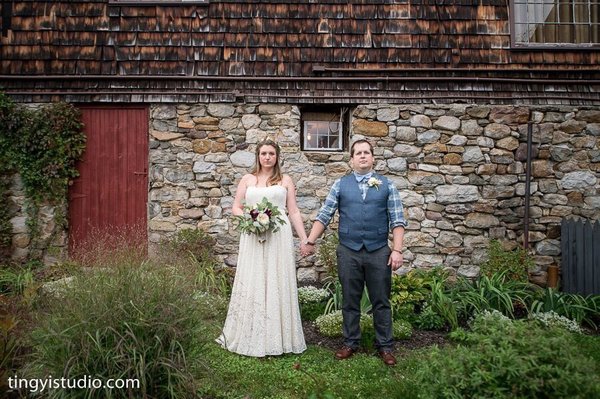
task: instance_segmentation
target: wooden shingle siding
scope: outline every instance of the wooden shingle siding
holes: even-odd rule
[[[475,100],[487,98],[500,103],[522,98],[525,102],[587,104],[600,104],[600,49],[583,50],[571,49],[525,51],[510,49],[510,26],[507,0],[411,0],[247,1],[211,0],[209,4],[121,5],[104,1],[73,1],[14,1],[10,14],[10,29],[6,29],[0,45],[0,86],[10,93],[18,93],[21,100],[54,98],[68,92],[84,101],[105,98],[112,89],[112,101],[130,101],[133,96],[143,96],[149,81],[157,91],[163,88],[173,100],[186,89],[199,98],[237,97],[260,98],[269,101],[293,101],[300,95],[304,101],[324,102],[334,95],[357,102],[386,100],[390,102],[445,100],[457,95]],[[343,87],[321,90],[321,78],[358,76],[434,79],[426,82],[379,85],[366,88],[360,80],[344,82]],[[98,79],[71,80],[59,78],[68,75],[97,75]],[[511,82],[481,82],[478,78],[512,78]],[[550,79],[548,84],[529,85],[528,79]],[[460,76],[471,80],[446,82],[444,78]],[[157,77],[184,76],[181,80],[161,80]],[[117,76],[137,76],[141,79],[117,80]],[[50,77],[42,80],[31,79],[31,75]]]

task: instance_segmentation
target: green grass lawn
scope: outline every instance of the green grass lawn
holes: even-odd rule
[[[414,377],[430,360],[429,354],[436,349],[432,347],[416,350],[403,357],[399,357],[397,367],[387,367],[376,356],[360,352],[350,359],[341,361],[335,359],[331,350],[309,344],[307,351],[299,355],[292,354],[274,357],[260,358],[247,357],[228,352],[216,344],[210,344],[203,348],[206,363],[202,368],[201,376],[198,380],[202,397],[209,398],[376,398],[434,398],[418,389],[421,382]],[[579,335],[574,338],[582,355],[593,359],[597,370],[600,369],[600,336],[591,336]],[[440,349],[443,358],[456,356],[454,344]],[[597,375],[590,375],[590,383],[600,387],[600,380]],[[436,384],[436,378],[431,376],[430,384]],[[447,395],[434,397],[463,397]],[[513,398],[509,393],[505,396],[493,396]],[[546,398],[559,398],[550,394]],[[573,398],[583,397],[574,393]]]
[[[339,398],[394,398],[398,389],[398,382],[402,380],[402,373],[406,371],[406,362],[395,368],[386,367],[380,359],[372,355],[360,353],[348,360],[340,361],[335,359],[331,350],[310,345],[305,353],[299,355],[291,354],[276,357],[252,358],[231,353],[214,344],[210,346],[205,354],[209,360],[209,372],[201,382],[201,393],[209,397],[222,398],[239,398],[248,396],[252,398],[307,398],[312,394],[316,397]]]

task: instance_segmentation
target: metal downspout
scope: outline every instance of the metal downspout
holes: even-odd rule
[[[525,197],[524,212],[524,231],[523,248],[527,251],[529,247],[529,219],[530,197],[531,164],[532,152],[532,138],[533,122],[529,120],[527,128],[527,145],[526,168]]]

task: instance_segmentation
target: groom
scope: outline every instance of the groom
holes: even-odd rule
[[[339,234],[340,244],[337,249],[338,273],[342,288],[343,301],[342,306],[344,345],[334,355],[339,359],[346,359],[352,356],[358,348],[361,339],[360,322],[360,301],[366,284],[373,311],[377,350],[386,365],[393,366],[397,362],[392,352],[393,346],[393,336],[390,297],[392,270],[397,270],[403,263],[402,251],[404,228],[407,224],[403,214],[403,208],[399,194],[393,183],[386,178],[373,172],[374,157],[372,145],[366,140],[358,140],[351,145],[351,162],[354,172],[335,181],[314,223],[305,245],[314,245],[315,240],[320,237],[331,220],[336,210],[339,210]],[[391,249],[388,245],[388,234],[391,229],[393,236],[393,244]]]

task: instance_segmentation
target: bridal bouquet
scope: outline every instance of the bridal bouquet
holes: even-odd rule
[[[258,203],[254,205],[245,205],[243,208],[243,215],[233,217],[238,221],[237,229],[243,233],[250,234],[254,234],[259,236],[259,242],[263,243],[266,239],[266,233],[270,231],[273,232],[277,232],[280,226],[286,223],[280,216],[281,214],[277,206],[274,205],[265,197]]]

